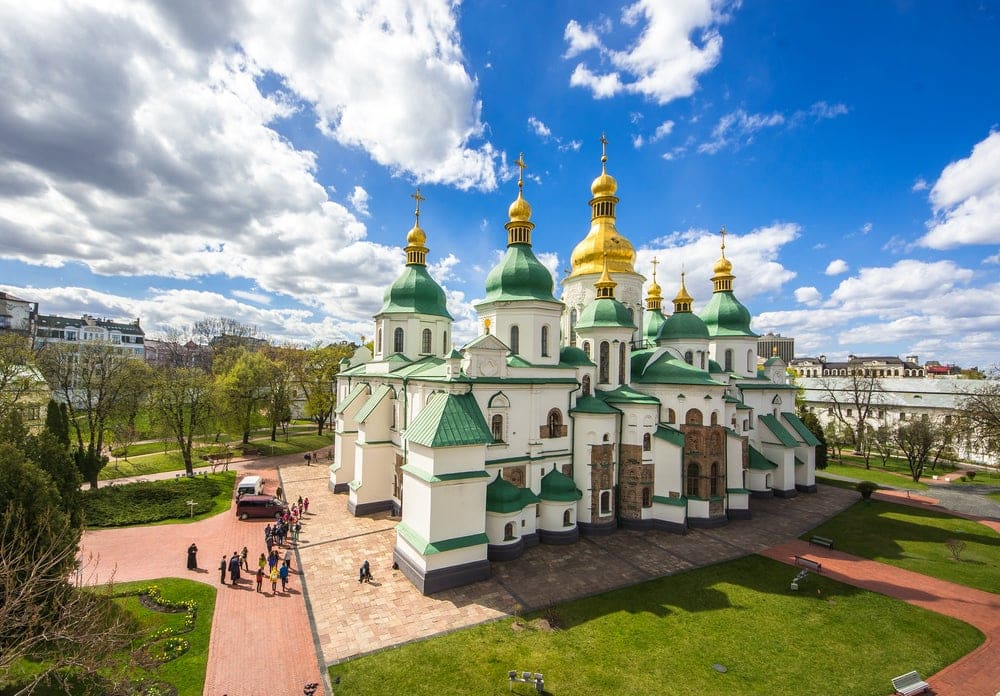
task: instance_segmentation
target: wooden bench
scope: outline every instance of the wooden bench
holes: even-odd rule
[[[912,694],[922,693],[930,689],[930,685],[921,679],[917,671],[912,671],[896,677],[891,680],[895,693],[904,696],[909,696]]]
[[[816,535],[815,535],[810,538],[809,543],[821,546],[832,549],[834,545],[834,541],[832,539]]]
[[[544,676],[540,673],[533,673],[529,671],[524,671],[508,670],[509,690],[512,691],[514,683],[528,683],[533,685],[537,693],[541,694],[544,693]]]
[[[794,564],[798,567],[802,568],[805,570],[820,573],[822,572],[822,567],[821,563],[801,556],[795,556]]]

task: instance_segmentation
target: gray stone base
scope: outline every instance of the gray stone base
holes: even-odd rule
[[[494,562],[510,561],[523,555],[525,544],[523,538],[519,538],[516,542],[502,545],[496,545],[490,544],[487,548],[487,556],[489,561]]]
[[[489,561],[484,560],[447,568],[431,571],[425,574],[422,570],[414,566],[404,557],[394,550],[393,557],[394,561],[407,579],[420,590],[422,594],[427,595],[444,590],[469,584],[491,578],[492,572]]]
[[[729,518],[725,517],[702,518],[692,517],[689,516],[687,521],[690,528],[714,528],[723,526],[729,523]]]
[[[667,520],[653,519],[653,528],[656,529],[679,534],[687,534],[689,530],[687,525],[683,523],[668,521]]]
[[[737,519],[742,520],[751,519],[752,515],[750,509],[731,509],[726,512],[730,520]]]
[[[337,484],[331,481],[329,485],[330,490],[335,494],[340,493],[347,493],[349,490],[349,484],[345,483]]]
[[[815,493],[819,490],[815,483],[811,485],[800,484],[796,484],[796,490],[806,493]]]
[[[794,489],[783,490],[777,489],[773,489],[774,496],[781,498],[791,498],[797,496],[797,490],[793,488]]]
[[[771,488],[764,491],[760,491],[750,490],[750,498],[770,498],[774,497],[774,493]]]
[[[537,533],[532,533],[530,534],[526,534],[522,536],[525,548],[530,548],[536,546],[540,543],[539,538]]]
[[[547,544],[562,545],[575,543],[579,538],[580,530],[575,526],[564,531],[556,531],[538,530],[539,539],[543,543]]]
[[[393,500],[385,500],[383,501],[377,501],[368,503],[364,503],[356,505],[348,501],[348,511],[355,516],[362,516],[374,513],[393,509]]]
[[[620,521],[622,528],[634,530],[648,530],[654,528],[654,519],[634,519],[622,518]]]
[[[614,533],[617,528],[617,522],[613,519],[609,521],[601,523],[590,523],[578,522],[578,526],[580,533],[586,536],[606,536]]]

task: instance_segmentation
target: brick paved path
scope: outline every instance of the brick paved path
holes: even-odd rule
[[[296,696],[302,694],[304,684],[323,681],[313,643],[297,559],[293,559],[293,568],[287,594],[270,595],[270,582],[265,582],[266,594],[256,594],[254,577],[245,575],[238,586],[220,586],[218,566],[222,555],[248,547],[251,570],[256,571],[255,559],[265,550],[263,529],[269,520],[238,520],[231,511],[192,524],[162,525],[86,532],[81,545],[81,558],[93,558],[84,572],[85,582],[106,582],[113,573],[115,581],[145,580],[166,577],[186,578],[215,585],[218,589],[211,636],[204,694],[208,696]],[[252,468],[246,466],[240,472],[265,476],[266,491],[273,492],[278,484],[275,468]],[[198,571],[186,570],[186,548],[193,541],[199,546]],[[290,455],[272,460],[257,461],[255,465],[298,464],[302,455]],[[309,518],[304,523],[303,535],[308,535]]]
[[[1000,595],[978,590],[830,549],[815,546],[796,539],[762,551],[761,555],[793,565],[796,554],[821,562],[823,575],[851,585],[890,596],[927,609],[953,617],[977,627],[987,636],[980,647],[929,678],[923,674],[938,696],[994,696],[1000,689],[1000,662],[997,658],[997,650],[1000,639]]]

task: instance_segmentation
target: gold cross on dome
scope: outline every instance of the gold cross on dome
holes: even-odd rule
[[[518,159],[514,163],[519,169],[519,182],[518,180],[519,187],[523,186],[523,170],[527,168],[525,161],[524,163],[523,153],[520,153]]]
[[[602,132],[600,140],[602,144],[602,157],[601,159],[603,168],[607,161],[606,148],[609,141],[606,137],[606,134]]]
[[[651,263],[653,267],[653,279],[655,283],[656,273],[656,268],[659,263],[658,259],[654,256],[652,259]]]
[[[412,193],[411,196],[416,202],[415,215],[417,220],[419,223],[420,209],[420,203],[427,199],[421,195],[419,187],[418,187],[413,195]]]
[[[725,238],[727,233],[725,225],[723,225],[720,232],[722,237],[722,243],[721,247],[724,257],[725,245]]]

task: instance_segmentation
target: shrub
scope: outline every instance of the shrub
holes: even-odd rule
[[[877,483],[871,481],[863,480],[856,483],[856,488],[860,493],[863,499],[867,500],[871,498],[872,493],[879,489],[879,487]]]
[[[230,486],[233,476],[225,477],[198,477],[159,481],[133,483],[83,491],[83,504],[87,525],[91,527],[109,527],[151,523],[172,519],[189,518],[191,510],[186,501],[192,500],[195,504],[194,511],[199,514],[213,511],[216,504],[215,498],[220,495],[228,480]]]
[[[977,472],[974,470],[970,470],[966,472],[966,476],[967,476],[969,481],[973,481],[975,478]]]

